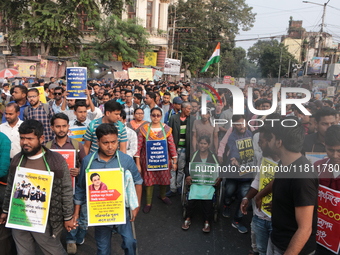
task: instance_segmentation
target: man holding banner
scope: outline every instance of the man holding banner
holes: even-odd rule
[[[72,217],[73,209],[72,194],[73,194],[71,178],[67,164],[64,158],[59,154],[51,151],[42,145],[44,138],[43,132],[44,126],[38,120],[26,120],[21,125],[19,129],[22,152],[16,155],[11,162],[8,177],[3,206],[3,212],[0,219],[0,224],[4,224],[7,220],[6,226],[11,225],[13,237],[15,241],[18,254],[36,254],[35,249],[35,241],[46,254],[66,254],[58,236],[63,229],[63,224],[69,232],[74,226]],[[40,204],[32,210],[29,204],[13,196],[14,180],[22,178],[21,176],[25,176],[27,181],[34,183],[37,187],[41,187],[47,189],[44,202]]]
[[[112,171],[119,168],[125,175],[131,172],[138,199],[138,206],[133,208],[133,213],[131,221],[134,221],[138,213],[141,201],[142,187],[143,181],[138,171],[136,164],[132,158],[118,150],[118,130],[113,124],[106,123],[99,125],[96,129],[96,136],[98,140],[98,150],[85,157],[82,163],[74,197],[75,209],[74,216],[74,220],[78,219],[81,206],[85,202],[90,209],[90,203],[94,203],[92,199],[93,195],[87,190],[86,179],[90,179],[91,169],[95,169],[96,173],[101,172],[101,181],[105,182],[109,189],[111,189],[110,185],[113,185],[114,190],[118,189],[122,184],[119,178],[112,178],[112,174],[117,174],[117,171]],[[109,215],[110,217],[106,219],[96,219],[92,212],[88,214],[88,221],[93,218],[99,222],[91,224],[95,226],[95,237],[97,245],[97,255],[111,254],[111,238],[113,228],[117,228],[117,232],[121,234],[123,239],[122,249],[124,249],[126,254],[132,255],[136,253],[136,247],[137,241],[133,238],[129,214],[125,207],[125,203],[119,205],[119,209],[110,208],[112,204],[107,205],[110,201],[106,200],[107,194],[111,191],[97,191],[99,195],[103,193],[105,199],[96,203],[96,207],[105,205],[105,209],[101,215]],[[112,219],[121,217],[121,211],[125,212],[124,222],[112,222]],[[121,190],[120,192],[115,191],[112,195],[117,194],[116,200],[125,191]],[[105,170],[110,171],[109,175],[105,178]],[[111,214],[114,210],[115,217],[111,217]],[[90,199],[87,192],[92,195]]]
[[[340,242],[339,234],[340,232],[340,211],[339,207],[340,203],[334,201],[340,201],[340,171],[339,167],[340,161],[340,125],[333,125],[326,130],[325,137],[325,145],[328,158],[317,161],[314,164],[314,169],[319,172],[319,193],[318,224],[317,242],[318,242],[316,254],[324,255],[339,254]],[[331,199],[326,199],[327,195]]]

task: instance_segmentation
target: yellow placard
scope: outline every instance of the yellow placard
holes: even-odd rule
[[[145,54],[144,61],[144,65],[147,66],[156,66],[157,64],[157,53],[155,52],[146,52]]]
[[[277,163],[274,162],[269,159],[264,157],[261,164],[260,181],[259,191],[260,191],[266,187],[274,178],[275,172],[275,168],[277,167]],[[271,212],[267,211],[269,210],[264,209],[264,205],[271,202],[272,200],[272,193],[271,193],[266,196],[262,198],[262,202],[261,209],[267,216],[271,217]]]
[[[22,77],[36,77],[36,63],[28,63],[14,62],[14,69],[18,70],[19,72],[19,76]]]
[[[151,81],[153,80],[153,72],[152,68],[130,68],[128,69],[129,79],[134,80],[134,79],[141,80],[141,79],[145,80],[147,79]]]
[[[88,226],[117,225],[126,223],[125,206],[124,174],[119,169],[90,169],[86,175],[87,205],[88,221]]]

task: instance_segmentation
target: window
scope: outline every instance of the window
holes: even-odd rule
[[[146,26],[147,30],[151,32],[152,30],[152,20],[153,6],[153,2],[149,1],[147,3],[147,22]]]
[[[89,26],[87,25],[89,20],[88,19],[88,14],[84,11],[82,7],[79,7],[78,14],[78,18],[79,22],[78,25],[78,29],[81,31],[91,31],[93,30],[93,26],[89,25]]]
[[[133,4],[132,5],[128,5],[128,19],[134,19],[136,16],[136,2],[137,1],[133,0]]]

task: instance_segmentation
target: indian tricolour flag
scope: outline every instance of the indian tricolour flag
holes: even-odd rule
[[[202,69],[201,73],[206,72],[208,68],[211,64],[217,63],[219,62],[220,54],[220,43],[218,43],[218,44],[214,51],[212,55],[209,59],[207,63],[203,69]]]

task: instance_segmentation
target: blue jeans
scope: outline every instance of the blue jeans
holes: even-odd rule
[[[117,232],[122,236],[123,240],[121,247],[125,251],[125,255],[135,255],[136,253],[137,241],[133,237],[132,231],[129,214],[129,210],[126,210],[126,224],[117,225]],[[111,225],[109,226],[95,226],[95,237],[97,245],[97,255],[111,255],[111,243],[112,231],[115,226]]]
[[[254,229],[256,242],[257,249],[260,255],[266,255],[269,237],[270,237],[272,230],[272,222],[267,220],[261,219],[256,215],[254,215],[251,224],[253,231]]]
[[[241,222],[243,215],[240,209],[240,207],[242,200],[246,195],[250,187],[251,183],[251,181],[241,181],[234,179],[226,179],[225,185],[225,189],[224,202],[226,206],[230,206],[232,202],[232,198],[235,192],[238,200],[237,209],[235,212],[234,220],[237,222]]]
[[[74,229],[67,233],[66,238],[66,243],[75,243],[79,244],[83,242],[84,239],[87,232],[87,207],[86,203],[82,205],[81,204],[78,221],[78,225],[76,229]]]
[[[185,154],[186,149],[184,148],[178,148],[177,151],[177,160],[178,164],[177,167],[177,171],[173,171],[173,169],[171,170],[170,189],[171,191],[175,193],[177,192],[177,188],[180,188],[182,185],[182,180],[184,177],[184,170],[186,162],[186,152]]]

